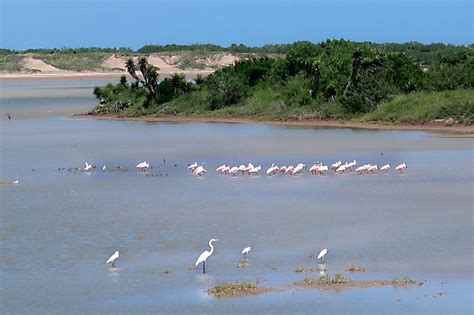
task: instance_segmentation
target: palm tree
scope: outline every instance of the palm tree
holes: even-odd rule
[[[143,76],[145,85],[148,85],[148,75],[147,70],[148,62],[146,57],[141,57],[139,60],[138,65],[139,63],[139,68]]]
[[[345,89],[343,93],[343,97],[345,97],[351,85],[356,85],[357,81],[357,76],[359,68],[361,63],[362,57],[362,52],[358,47],[354,52],[352,56],[352,68],[351,77],[348,83],[347,84]]]
[[[320,77],[320,61],[318,60],[314,60],[307,63],[307,71],[313,78],[312,83],[312,87],[310,93],[312,98],[316,98],[319,87]]]
[[[137,75],[136,72],[135,68],[135,64],[132,58],[128,58],[125,65],[128,72],[135,80],[140,81],[140,80]]]

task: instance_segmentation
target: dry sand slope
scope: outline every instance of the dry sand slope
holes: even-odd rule
[[[100,68],[92,71],[82,71],[82,72],[58,69],[35,56],[27,55],[21,60],[19,64],[23,70],[19,72],[4,72],[0,71],[0,79],[44,79],[53,78],[62,79],[88,77],[88,78],[103,77],[117,78],[126,73],[125,63],[129,56],[113,54],[105,58]],[[146,56],[149,63],[159,68],[160,75],[167,76],[174,73],[183,73],[189,77],[193,77],[199,74],[206,76],[218,69],[231,64],[243,58],[229,53],[218,53],[207,56],[192,55],[188,53],[160,53]],[[184,66],[185,59],[190,60],[199,66],[199,70]],[[134,56],[133,59],[138,62],[139,56]]]

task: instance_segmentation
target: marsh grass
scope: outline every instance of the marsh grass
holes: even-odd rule
[[[346,268],[346,271],[349,272],[366,272],[367,270],[368,269],[362,266],[349,263]]]
[[[255,282],[242,282],[236,281],[238,282],[227,282],[218,284],[212,288],[208,289],[208,294],[218,297],[234,297],[252,295],[260,294],[265,292],[272,291],[268,288],[259,288]]]

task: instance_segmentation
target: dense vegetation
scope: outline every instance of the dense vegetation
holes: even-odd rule
[[[304,41],[292,44],[283,58],[260,57],[238,61],[234,65],[218,70],[207,78],[198,77],[193,84],[186,82],[184,76],[176,75],[159,82],[157,69],[147,63],[146,58],[141,58],[138,66],[130,59],[127,63],[127,68],[134,81],[129,84],[124,76],[119,84],[96,88],[94,93],[101,102],[93,112],[125,115],[201,115],[223,117],[238,117],[260,119],[344,119],[364,116],[365,119],[415,122],[452,117],[464,123],[472,124],[473,117],[474,55],[472,48],[460,46],[455,53],[445,54],[437,53],[436,61],[423,59],[423,54],[418,55],[422,60],[416,60],[404,52],[387,51],[387,46],[379,47],[369,43],[359,43],[342,40],[330,40],[316,44]],[[137,76],[138,68],[142,77]]]

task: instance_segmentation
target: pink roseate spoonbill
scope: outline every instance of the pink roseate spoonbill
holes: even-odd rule
[[[91,170],[92,169],[92,165],[90,164],[87,163],[89,162],[85,162],[84,172],[85,170],[86,172]]]
[[[212,243],[216,241],[219,241],[219,239],[212,239],[209,241],[209,245],[211,249],[212,250],[208,251],[207,250],[203,252],[202,253],[198,258],[195,263],[195,266],[197,266],[201,263],[202,263],[203,269],[203,273],[206,273],[205,268],[205,264],[208,258],[213,254],[214,248],[214,247]]]
[[[197,162],[195,162],[193,163],[188,165],[187,168],[188,170],[193,171],[198,167],[198,166]]]
[[[343,165],[342,161],[339,161],[331,165],[331,167],[333,170],[337,170],[339,167]]]
[[[247,247],[242,250],[242,254],[244,257],[246,259],[248,255],[251,250],[251,249],[250,245],[249,247]]]
[[[302,170],[306,168],[306,165],[302,163],[299,163],[293,170],[291,174],[294,175],[301,173]]]
[[[115,261],[119,258],[120,254],[119,251],[115,251],[115,253],[111,256],[110,257],[106,262],[106,264],[107,264],[111,263],[113,268],[114,266],[115,268]]]
[[[228,172],[230,175],[235,176],[239,170],[239,167],[235,167],[235,166],[231,168],[230,169]]]
[[[222,172],[222,168],[223,169],[227,166],[224,164],[222,165],[220,165],[216,170],[216,172]],[[196,166],[197,168],[197,165]]]
[[[329,167],[328,169],[328,166],[324,165],[322,165],[318,168],[317,172],[321,174],[322,175],[324,175],[324,172],[328,171]]]
[[[309,169],[313,175],[316,175],[318,170],[321,165],[320,163],[315,163],[317,164],[312,165],[310,169]]]
[[[355,172],[359,173],[363,173],[361,172],[366,171],[369,166],[368,164],[364,165],[363,165],[355,169]]]
[[[399,165],[395,168],[395,170],[401,172],[399,173],[403,173],[403,170],[407,168],[407,165],[404,163],[403,163]]]
[[[288,166],[283,166],[279,168],[280,173],[286,173],[287,167]]]
[[[137,168],[143,171],[150,167],[149,162],[148,164],[145,160],[144,162],[142,162],[136,165],[136,169]]]
[[[327,255],[328,251],[328,249],[323,249],[319,254],[317,258],[319,260],[323,261],[324,257]]]
[[[349,168],[352,172],[352,168],[356,166],[357,165],[357,161],[356,160],[352,160],[354,161],[347,163],[347,168]]]
[[[258,174],[261,169],[261,168],[260,164],[259,166],[255,167],[248,171],[249,174],[254,175]]]
[[[295,167],[293,166],[288,166],[286,169],[285,174],[291,174],[293,171]]]
[[[228,174],[229,170],[230,170],[230,166],[225,166],[221,171],[222,174]]]
[[[243,175],[245,172],[246,166],[242,164],[242,165],[239,166],[238,169],[241,173]]]
[[[204,168],[203,166],[198,166],[193,172],[194,174],[198,176],[202,176],[204,174],[202,173],[207,173],[207,172]]]
[[[268,168],[266,172],[267,175],[272,176],[270,175],[274,174],[278,167],[274,165],[276,164],[274,163],[272,163],[271,167]]]
[[[367,170],[368,173],[376,174],[374,173],[378,170],[378,166],[376,165],[370,165]]]
[[[336,173],[337,172],[340,174],[344,173],[347,168],[346,165],[341,165],[336,169]]]
[[[249,162],[247,166],[244,170],[245,172],[249,172],[251,170],[255,168],[253,164]]]
[[[385,164],[387,165],[383,165],[380,169],[382,171],[383,171],[387,172],[390,168],[390,164]]]

